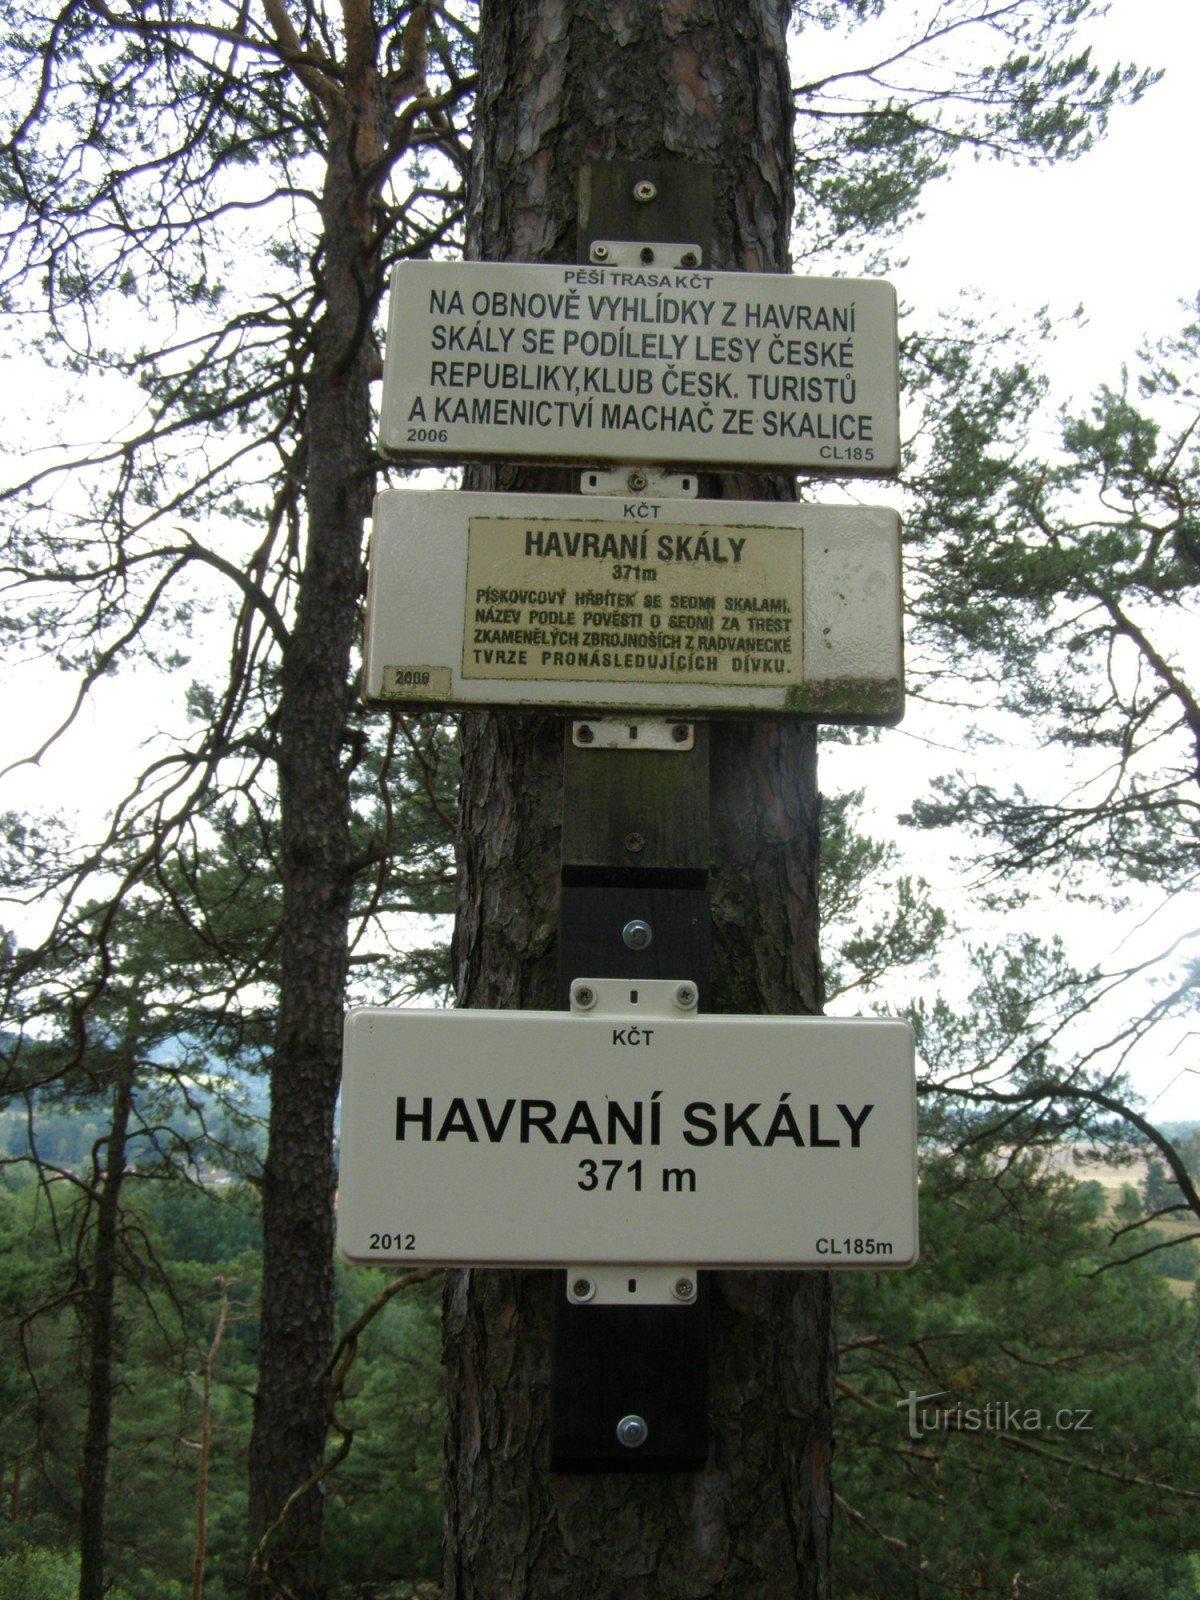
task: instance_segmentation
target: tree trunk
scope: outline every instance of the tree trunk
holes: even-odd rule
[[[82,1482],[79,1543],[80,1553],[79,1600],[102,1600],[105,1589],[105,1510],[113,1396],[113,1371],[116,1310],[117,1258],[121,1192],[132,1103],[133,1063],[129,1060],[122,1062],[113,1091],[112,1122],[104,1142],[104,1173],[97,1171],[96,1234],[92,1252],[88,1298],[88,1362],[87,1407],[82,1452]]]
[[[713,1438],[707,1466],[695,1475],[570,1477],[547,1471],[547,1396],[552,1274],[477,1271],[452,1275],[446,1289],[445,1353],[450,1400],[446,1588],[457,1600],[611,1600],[674,1594],[730,1600],[821,1595],[827,1591],[833,1353],[831,1286],[826,1275],[728,1274],[714,1278],[710,1397]],[[785,50],[786,0],[623,0],[603,7],[581,0],[484,0],[468,251],[488,259],[573,260],[578,173],[588,161],[679,156],[714,169],[714,266],[727,270],[786,270],[792,180],[790,95]],[[713,995],[716,1009],[744,1013],[816,1011],[820,1004],[816,922],[817,808],[814,736],[793,726],[724,724],[713,728]],[[464,717],[460,894],[454,956],[463,1004],[553,1007],[562,730],[553,717]],[[792,493],[787,480],[742,477],[706,483],[706,493],[780,499]],[[554,474],[504,471],[504,488],[550,488]]]
[[[351,700],[350,655],[358,630],[363,531],[374,489],[370,383],[378,355],[369,336],[380,289],[372,190],[391,115],[376,67],[376,30],[366,2],[346,5],[346,73],[340,94],[329,96],[320,271],[323,308],[317,328],[307,395],[305,497],[308,538],[296,617],[283,659],[279,729],[282,853],[281,982],[263,1191],[264,1252],[259,1372],[250,1466],[250,1505],[255,1593],[307,1599],[324,1593],[320,1559],[323,1489],[312,1481],[321,1466],[326,1433],[325,1391],[332,1346],[334,1225],[333,1116],[340,1078],[351,886],[348,716]]]
[[[218,1318],[212,1341],[203,1362],[200,1431],[197,1467],[196,1520],[191,1600],[203,1600],[204,1577],[207,1545],[212,1427],[212,1385],[216,1359],[224,1334],[228,1312],[228,1295],[226,1279],[219,1278],[220,1297]]]

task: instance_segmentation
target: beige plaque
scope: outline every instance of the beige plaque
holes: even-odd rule
[[[800,528],[672,523],[640,525],[581,517],[470,518],[462,677],[467,678],[744,685],[756,682],[785,686],[803,680],[803,534]]]
[[[452,679],[450,669],[445,667],[384,665],[380,698],[410,701],[422,700],[441,701],[451,694]]]

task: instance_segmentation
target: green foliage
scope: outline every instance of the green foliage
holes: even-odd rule
[[[440,1282],[435,1282],[406,1291],[402,1303],[392,1302],[370,1330],[369,1351],[350,1375],[344,1421],[354,1432],[353,1447],[330,1481],[325,1546],[332,1583],[348,1592],[367,1584],[378,1585],[382,1594],[399,1580],[430,1580],[438,1575],[441,1560],[443,1396],[440,1378]],[[340,1316],[346,1319],[361,1312],[386,1281],[382,1273],[342,1268],[339,1286]]]
[[[1088,413],[1060,417],[1061,452],[1051,459],[1033,449],[1032,430],[1044,389],[1027,359],[985,373],[966,350],[943,351],[932,415],[936,441],[915,481],[921,503],[908,525],[918,571],[916,636],[938,664],[923,688],[932,695],[949,673],[986,691],[991,703],[1016,715],[1045,750],[1077,752],[1076,779],[1069,799],[949,777],[907,819],[919,827],[967,826],[990,847],[992,872],[1011,878],[1042,869],[1065,891],[1094,892],[1098,877],[1173,889],[1194,883],[1200,864],[1200,810],[1195,789],[1200,700],[1191,651],[1200,603],[1200,441],[1195,424],[1200,365],[1200,319],[1192,317],[1177,337],[1141,355],[1137,376],[1098,393]]]
[[[922,1262],[910,1274],[842,1277],[838,1489],[848,1509],[836,1547],[838,1592],[854,1600],[908,1593],[995,1596],[1052,1594],[1065,1600],[1175,1600],[1187,1592],[1200,1539],[1200,1508],[1188,1498],[1200,1468],[1200,1435],[1193,1392],[1194,1308],[1173,1297],[1153,1274],[1135,1266],[1095,1274],[1110,1256],[1096,1189],[1047,1172],[1034,1158],[992,1146],[989,1153],[952,1157],[927,1148],[922,1165]]]
[[[111,1439],[106,1551],[110,1573],[132,1600],[184,1600],[190,1588],[196,1486],[197,1374],[212,1338],[221,1280],[231,1302],[230,1329],[218,1355],[211,1484],[210,1583],[205,1592],[217,1600],[236,1592],[242,1568],[241,1533],[245,1515],[244,1460],[249,1429],[257,1313],[258,1250],[246,1221],[257,1208],[252,1191],[212,1200],[196,1188],[171,1183],[171,1221],[184,1249],[172,1249],[172,1236],[150,1212],[132,1208],[124,1218],[124,1235],[139,1240],[140,1271],[129,1275],[118,1292],[115,1349],[119,1366]],[[0,1256],[0,1319],[5,1357],[0,1369],[0,1392],[11,1401],[0,1420],[0,1453],[9,1479],[20,1473],[8,1534],[61,1548],[72,1540],[78,1509],[77,1465],[85,1380],[86,1330],[78,1297],[61,1296],[62,1256],[73,1252],[82,1203],[58,1200],[53,1214],[41,1189],[27,1185],[18,1193],[0,1190],[0,1226],[22,1241],[23,1251]],[[214,1212],[231,1249],[223,1259],[215,1260]],[[188,1224],[180,1216],[186,1194],[196,1215]],[[187,1238],[196,1240],[198,1260],[186,1254]]]
[[[867,990],[883,976],[920,967],[933,959],[947,930],[946,913],[932,903],[927,883],[897,871],[898,850],[860,831],[852,822],[852,813],[862,800],[862,791],[822,797],[820,885],[823,977],[827,999],[855,990]]]
[[[0,1600],[76,1600],[79,1583],[79,1556],[36,1546],[21,1545],[0,1557]],[[127,1591],[117,1586],[106,1591],[110,1600],[133,1600]]]
[[[249,1185],[204,1187],[172,1182],[142,1186],[125,1226],[141,1232],[143,1253],[157,1271],[122,1287],[118,1311],[119,1368],[111,1449],[107,1544],[110,1569],[124,1600],[186,1600],[193,1557],[202,1368],[213,1342],[222,1295],[228,1304],[225,1333],[215,1354],[205,1600],[235,1600],[243,1586],[246,1464],[255,1378],[261,1250],[258,1195]],[[353,1435],[351,1451],[327,1482],[329,1571],[335,1594],[392,1593],[398,1583],[432,1578],[440,1560],[442,1399],[439,1357],[439,1285],[435,1282],[392,1299],[363,1334],[338,1415]],[[0,1565],[0,1594],[43,1596],[37,1587],[3,1589],[26,1573],[54,1597],[60,1581],[78,1587],[78,1560],[67,1552],[74,1530],[82,1378],[80,1338],[72,1306],[55,1297],[57,1251],[70,1248],[71,1212],[59,1205],[57,1235],[43,1194],[30,1185],[0,1188],[0,1477],[20,1482],[0,1531],[0,1547],[29,1546]],[[338,1268],[338,1323],[346,1327],[362,1314],[386,1281],[381,1273]]]

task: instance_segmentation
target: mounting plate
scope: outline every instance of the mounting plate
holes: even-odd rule
[[[647,750],[683,752],[695,747],[695,728],[690,721],[671,718],[639,718],[591,718],[572,722],[572,743],[577,748],[591,750]]]
[[[693,499],[698,496],[699,480],[697,473],[680,473],[654,467],[630,465],[613,469],[586,468],[580,474],[580,493],[585,495],[629,496],[638,495],[648,500]]]
[[[589,259],[593,264],[609,267],[633,268],[649,266],[673,269],[697,268],[703,264],[703,251],[699,242],[675,243],[608,240],[596,240],[590,246]]]

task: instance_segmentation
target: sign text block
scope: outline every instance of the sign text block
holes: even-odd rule
[[[462,262],[407,262],[395,267],[391,284],[380,437],[383,454],[418,461],[485,459],[741,467],[863,475],[893,473],[899,466],[897,318],[895,290],[883,280],[823,279],[696,270]]]
[[[832,722],[893,723],[903,712],[903,677],[899,518],[887,509],[769,503],[387,491],[376,500],[371,546],[363,693],[368,700],[407,704],[710,713],[779,713]]]
[[[896,1267],[912,1264],[917,1254],[914,1040],[907,1024],[889,1019],[638,1015],[636,1007],[627,1016],[508,1011],[360,1010],[346,1022],[338,1223],[338,1247],[350,1261],[539,1266],[681,1262],[700,1267]]]

